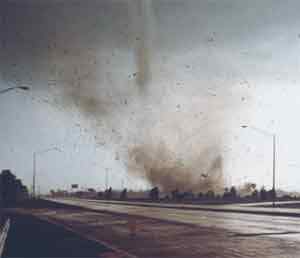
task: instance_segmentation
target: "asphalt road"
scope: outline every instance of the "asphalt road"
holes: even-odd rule
[[[114,252],[105,246],[93,241],[84,238],[78,235],[64,229],[64,228],[54,224],[51,224],[45,221],[39,220],[31,216],[16,214],[10,214],[11,224],[3,254],[3,257],[26,257],[30,258],[35,257],[78,257],[108,257],[108,254]]]
[[[54,199],[57,202],[74,205],[95,210],[129,214],[130,215],[140,215],[145,217],[165,220],[169,221],[185,223],[214,228],[218,228],[230,231],[239,236],[251,237],[262,236],[266,236],[274,238],[289,239],[300,243],[300,218],[286,217],[282,216],[260,215],[241,213],[217,212],[198,210],[192,210],[168,208],[164,207],[148,207],[128,205],[122,205],[121,203],[111,204],[99,201],[93,201],[93,202],[86,200]]]

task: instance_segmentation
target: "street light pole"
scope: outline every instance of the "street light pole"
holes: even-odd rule
[[[35,191],[36,175],[36,152],[34,152],[33,155],[33,175],[32,190],[32,197],[35,198]]]
[[[276,163],[276,136],[277,135],[273,134],[273,190],[272,188],[273,201],[272,206],[275,207],[276,196],[275,183],[276,175],[275,171],[276,167],[275,169]]]
[[[11,87],[4,89],[0,90],[0,95],[4,94],[8,92],[16,89],[20,89],[26,91],[30,90],[30,88],[26,86],[13,86],[15,87]],[[1,200],[2,196],[0,196],[0,227],[2,222],[3,216],[1,210],[2,212],[2,204],[3,200]]]
[[[49,148],[42,150],[33,152],[33,174],[32,191],[32,197],[35,198],[36,196],[36,158],[38,154],[42,154],[46,153],[50,151],[57,151],[61,152],[61,150],[60,149],[56,147],[51,147],[53,148]]]
[[[105,185],[106,189],[104,190],[108,190],[108,168],[106,168],[105,171],[106,171],[105,178]]]
[[[240,127],[245,128],[249,128],[257,131],[263,134],[268,136],[272,136],[273,148],[272,155],[273,153],[272,172],[273,172],[272,179],[273,179],[272,186],[272,206],[274,207],[276,206],[275,201],[276,203],[276,135],[275,133],[271,133],[267,131],[254,127],[246,125],[243,125]]]

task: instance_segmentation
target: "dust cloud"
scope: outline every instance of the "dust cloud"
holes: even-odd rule
[[[225,105],[232,101],[226,95],[225,87],[222,87],[220,97],[214,93],[214,86],[208,85],[208,79],[201,81],[202,69],[213,65],[200,54],[199,60],[205,64],[200,64],[198,70],[195,55],[190,56],[183,46],[176,47],[176,40],[170,44],[169,49],[160,48],[158,42],[165,39],[168,32],[164,30],[155,22],[162,11],[159,7],[160,2],[131,0],[121,1],[37,1],[33,0],[23,1],[14,0],[1,2],[1,49],[0,69],[3,73],[2,80],[7,84],[20,82],[30,85],[34,93],[47,92],[55,99],[55,105],[61,105],[65,113],[76,107],[83,115],[85,119],[93,121],[97,141],[105,143],[111,151],[118,152],[120,162],[124,162],[128,174],[143,178],[152,185],[157,185],[165,191],[170,191],[176,189],[197,192],[211,190],[220,191],[224,183],[222,150],[222,124],[226,116],[223,111]],[[194,40],[196,33],[191,32]],[[173,24],[167,21],[167,27]],[[187,29],[183,35],[189,34]],[[207,49],[199,49],[206,53]],[[210,73],[215,74],[215,68]]]
[[[223,160],[216,148],[211,148],[201,152],[199,156],[195,156],[195,153],[190,153],[188,159],[189,160],[179,159],[178,158],[175,153],[167,149],[167,145],[161,144],[157,149],[149,145],[145,145],[133,148],[130,153],[129,171],[135,175],[145,177],[153,186],[157,186],[164,192],[169,193],[174,190],[177,189],[181,191],[190,191],[196,193],[201,192],[205,192],[212,190],[217,193],[222,192],[224,187],[223,166]]]
[[[137,69],[136,78],[136,83],[140,86],[142,90],[145,90],[146,85],[151,79],[151,52],[153,52],[153,44],[155,40],[155,22],[154,24],[155,17],[153,11],[153,7],[152,0],[146,0],[142,1],[136,0],[128,0],[128,6],[129,12],[131,15],[131,27],[134,35],[136,35],[135,40],[135,57]]]

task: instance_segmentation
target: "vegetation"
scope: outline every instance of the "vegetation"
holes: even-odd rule
[[[126,200],[127,198],[127,189],[126,188],[121,192],[120,197],[121,200]]]
[[[9,170],[2,170],[1,174],[0,175],[0,202],[2,207],[10,207],[15,205],[19,202],[20,202],[29,197],[27,187],[23,185],[21,180],[16,178],[16,176]]]
[[[73,192],[61,191],[51,191],[51,195],[59,197],[73,196],[81,198],[89,198],[113,200],[132,200],[177,202],[212,203],[223,203],[246,202],[273,201],[274,196],[278,200],[288,200],[297,198],[287,194],[282,195],[282,191],[278,191],[281,197],[276,197],[273,190],[268,190],[264,187],[258,190],[256,184],[252,183],[248,183],[238,188],[235,186],[227,187],[221,192],[215,192],[211,190],[204,192],[195,193],[191,191],[181,191],[177,188],[169,193],[161,192],[158,186],[156,186],[149,190],[145,191],[133,191],[125,188],[122,190],[114,190],[110,187],[104,191],[97,192],[97,191],[90,189]]]

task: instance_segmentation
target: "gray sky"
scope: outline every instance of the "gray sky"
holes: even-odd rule
[[[1,89],[18,84],[29,85],[32,89],[29,93],[18,91],[1,95],[0,108],[1,121],[0,140],[0,168],[10,168],[27,184],[31,184],[32,172],[32,153],[53,146],[59,146],[64,152],[51,152],[38,156],[38,182],[43,192],[52,188],[67,188],[71,183],[100,188],[105,186],[105,172],[109,173],[109,182],[114,187],[120,187],[123,181],[127,186],[138,188],[148,186],[143,179],[130,171],[130,149],[146,145],[150,152],[155,153],[163,144],[172,158],[182,161],[184,165],[199,174],[206,171],[211,161],[218,155],[223,156],[223,169],[226,184],[239,184],[250,180],[269,187],[272,180],[272,139],[252,130],[239,128],[243,123],[276,133],[278,137],[277,170],[279,187],[288,190],[299,190],[300,175],[298,171],[300,164],[298,153],[300,123],[296,120],[300,104],[298,99],[300,31],[298,12],[300,5],[297,1],[240,1],[234,0],[214,1],[144,0],[140,6],[136,0],[78,1],[15,0],[1,2],[1,28],[0,85]],[[201,159],[201,169],[192,165],[195,159]]]

